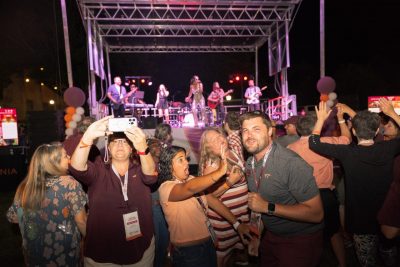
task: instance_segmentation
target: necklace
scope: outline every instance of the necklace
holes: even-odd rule
[[[374,140],[370,139],[366,140],[360,140],[358,143],[358,145],[372,145],[374,144]]]

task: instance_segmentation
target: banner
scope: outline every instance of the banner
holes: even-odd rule
[[[0,108],[0,146],[14,145],[18,145],[18,137],[17,116],[16,109],[14,108]]]
[[[368,109],[369,111],[379,113],[380,111],[380,109],[378,105],[378,102],[380,98],[385,98],[389,100],[392,104],[394,108],[396,113],[400,115],[400,96],[371,96],[369,97],[368,98]]]

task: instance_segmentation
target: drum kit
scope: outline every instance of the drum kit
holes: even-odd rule
[[[194,127],[194,119],[191,107],[188,105],[181,102],[172,102],[172,100],[169,104],[169,122],[172,127]],[[126,106],[130,111],[133,117],[136,117],[140,123],[142,120],[142,118],[146,118],[151,116],[158,117],[158,110],[151,104],[127,104]],[[209,107],[205,107],[205,118],[202,120],[199,117],[199,121],[204,121],[207,124],[211,124],[213,117],[211,109]],[[199,109],[197,113],[201,118],[202,114]]]

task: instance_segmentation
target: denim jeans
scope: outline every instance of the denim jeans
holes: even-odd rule
[[[217,258],[215,248],[211,238],[198,245],[179,247],[174,247],[172,258],[172,262],[174,267],[217,267]]]
[[[153,215],[153,219],[155,239],[155,252],[154,267],[160,267],[164,266],[164,263],[166,256],[169,243],[169,233],[168,228],[162,209],[161,205],[153,205],[152,209]]]

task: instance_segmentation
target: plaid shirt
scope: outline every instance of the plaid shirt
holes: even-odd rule
[[[241,138],[239,134],[239,133],[238,129],[237,131],[232,131],[232,133],[231,134],[227,136],[228,144],[229,148],[232,150],[239,156],[242,161],[244,161],[243,152],[243,148]]]

